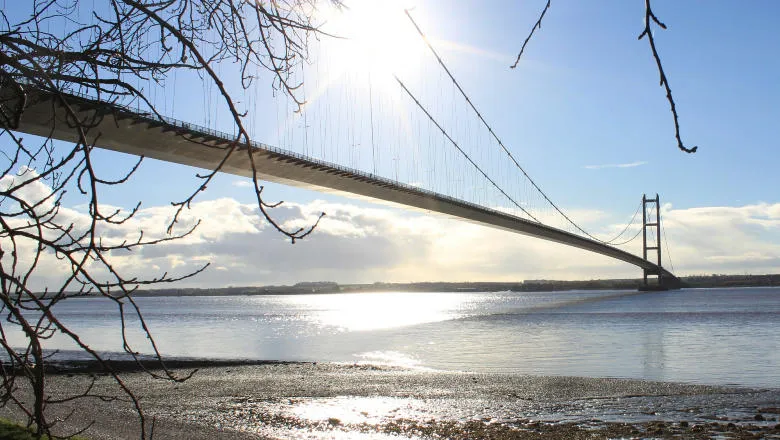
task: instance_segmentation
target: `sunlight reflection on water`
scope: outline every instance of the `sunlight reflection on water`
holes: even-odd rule
[[[384,397],[367,397],[339,396],[332,398],[311,400],[294,406],[289,410],[296,416],[307,421],[327,421],[335,418],[340,424],[379,424],[387,419],[396,417],[411,418],[411,399]]]
[[[358,364],[385,366],[393,366],[418,370],[433,370],[422,365],[421,359],[396,351],[372,351],[356,354],[355,357],[359,359]]]
[[[429,293],[422,294],[394,292],[390,293],[342,294],[292,297],[290,301],[302,307],[310,307],[315,311],[307,318],[316,324],[333,327],[348,331],[362,331],[394,328],[461,318],[468,315],[469,306],[475,299],[465,295],[460,295]]]

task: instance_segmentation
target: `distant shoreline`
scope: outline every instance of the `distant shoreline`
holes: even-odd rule
[[[335,282],[302,282],[291,286],[281,285],[210,288],[178,288],[146,290],[140,290],[134,293],[134,297],[165,296],[232,296],[322,294],[345,293],[402,292],[498,292],[504,291],[523,292],[551,292],[575,290],[636,290],[642,283],[642,279],[609,279],[605,280],[581,280],[575,281],[553,280],[529,280],[517,282],[431,282],[401,283],[339,284]],[[682,277],[684,287],[691,288],[760,287],[771,287],[780,286],[780,273],[766,275],[709,275]]]

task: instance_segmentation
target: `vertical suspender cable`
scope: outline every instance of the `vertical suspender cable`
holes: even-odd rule
[[[309,156],[308,139],[308,120],[307,116],[308,110],[306,88],[305,63],[301,68],[302,81],[301,83],[302,87],[303,99],[304,104],[301,107],[301,111],[303,114],[304,142],[303,151],[305,156]]]
[[[666,250],[666,254],[668,259],[673,273],[676,272],[672,261],[670,250],[667,239],[667,234],[665,230],[665,226],[663,222],[662,221],[661,226],[662,226],[664,242]]]
[[[487,122],[449,70],[424,33],[412,17],[408,8],[405,13],[435,57],[440,65],[447,74],[457,89],[490,133],[514,164],[522,173],[545,200],[552,208],[579,231],[594,240],[602,243],[609,244],[609,243],[594,236],[587,232],[570,218],[550,199],[527,173],[503,143]]]

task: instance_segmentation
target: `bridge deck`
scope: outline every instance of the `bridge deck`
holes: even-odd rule
[[[495,210],[360,171],[325,162],[254,142],[251,146],[242,145],[240,150],[229,157],[222,171],[250,178],[252,174],[247,148],[251,149],[258,172],[264,180],[326,192],[361,196],[443,214],[477,223],[576,247],[621,260],[660,275],[667,280],[676,280],[673,274],[649,261],[614,247],[558,229]],[[69,95],[68,104],[83,118],[99,117],[96,126],[89,130],[89,137],[98,139],[97,146],[107,149],[212,170],[225,156],[226,151],[233,139],[227,134],[172,119],[137,113],[124,108]],[[26,107],[19,124],[14,130],[74,142],[78,140],[75,131],[65,121],[65,108],[55,96],[36,90],[29,91]],[[12,106],[14,97],[7,90],[2,90],[3,104]]]

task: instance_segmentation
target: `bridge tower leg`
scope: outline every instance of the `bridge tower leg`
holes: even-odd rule
[[[658,275],[658,287],[663,286],[662,274],[660,270],[661,266],[661,242],[660,219],[660,203],[658,193],[654,198],[648,198],[647,195],[643,195],[643,259],[648,260],[649,251],[654,251],[657,261],[658,271],[646,269],[643,269],[643,275],[644,287],[648,288],[648,275]],[[655,239],[652,246],[648,246],[648,228],[655,232]],[[648,205],[651,205],[650,216],[648,214]],[[652,216],[653,205],[655,212],[655,216]]]

